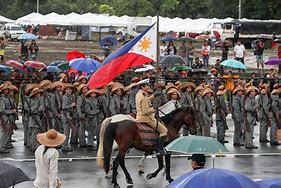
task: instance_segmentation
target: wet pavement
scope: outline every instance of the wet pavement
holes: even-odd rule
[[[230,128],[227,132],[226,139],[230,142],[225,145],[230,152],[224,157],[207,157],[207,167],[213,167],[213,158],[215,161],[215,167],[222,168],[242,173],[253,179],[260,179],[276,177],[281,177],[281,146],[271,146],[268,144],[260,144],[258,141],[258,125],[255,129],[255,139],[254,143],[260,148],[256,150],[245,149],[245,147],[232,147],[233,129],[233,124],[229,116],[227,121]],[[59,175],[65,188],[80,188],[102,187],[106,188],[112,187],[110,183],[111,179],[106,179],[104,171],[96,166],[96,152],[90,152],[84,149],[75,148],[73,153],[60,153],[59,171]],[[152,156],[145,160],[144,165],[145,174],[141,175],[138,175],[137,170],[137,164],[142,154],[141,152],[132,149],[127,156],[126,165],[134,182],[133,187],[142,187],[153,188],[164,187],[168,184],[165,179],[165,175],[162,170],[155,179],[150,180],[146,180],[146,174],[149,172],[153,172],[157,167],[157,160]],[[23,134],[21,128],[16,131],[13,137],[17,142],[14,143],[14,147],[9,154],[0,155],[0,161],[19,167],[34,180],[35,176],[34,154],[24,147],[23,146]],[[174,154],[173,158],[171,160],[171,174],[173,178],[175,178],[186,172],[191,170],[190,162],[185,155]],[[119,167],[118,181],[121,187],[127,187],[126,182],[122,171]],[[26,182],[15,186],[21,188],[30,188],[33,182]],[[215,137],[215,126],[211,129],[213,134]]]

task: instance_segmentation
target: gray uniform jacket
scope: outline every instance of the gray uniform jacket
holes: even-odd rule
[[[111,115],[112,116],[118,114],[122,114],[124,110],[123,109],[123,102],[120,96],[114,94],[111,98],[110,101],[109,107]]]
[[[55,91],[56,92],[52,93],[50,97],[51,97],[50,99],[52,110],[54,116],[55,114],[58,118],[60,114],[62,109],[62,96],[59,92]]]
[[[220,107],[226,116],[227,114],[227,108],[224,97],[223,95],[220,95],[218,96],[217,97],[218,102],[217,100],[218,104],[219,102]],[[218,107],[217,105],[216,116],[216,120],[222,120],[225,119],[221,117],[221,114],[218,108]]]
[[[242,103],[242,97],[236,96],[237,95],[233,96],[232,105],[232,118],[237,122],[244,122],[243,106]]]
[[[205,125],[211,125],[212,123],[210,118],[212,114],[212,108],[210,104],[210,102],[208,98],[204,97],[202,101],[201,103],[200,101],[200,111],[203,116],[204,121]]]
[[[25,112],[24,112],[22,117],[24,121],[28,121],[29,120],[30,110],[31,100],[29,96],[25,95],[22,97],[24,98],[23,101],[24,108]]]
[[[89,97],[91,98],[86,98],[86,114],[88,118],[93,118],[93,117],[98,115],[100,112],[99,108],[98,107],[98,99],[95,97]]]
[[[273,94],[272,96],[271,94],[272,102],[272,110],[276,116],[277,115],[280,114],[281,110],[281,98],[279,98],[278,94]]]
[[[168,98],[167,100],[166,96],[162,90],[163,94],[156,97],[155,98],[152,102],[152,104],[155,109],[162,106],[168,102]]]
[[[79,118],[85,119],[86,117],[86,111],[89,107],[88,105],[87,107],[86,98],[83,96],[78,96],[77,101],[76,110],[77,108],[77,114]]]
[[[43,128],[41,127],[42,125],[41,118],[43,114],[44,108],[43,101],[43,97],[38,97],[34,98],[31,98],[31,107],[30,112],[31,116],[29,118],[29,126],[32,127]]]
[[[74,106],[73,108],[71,104],[76,101],[74,101],[74,97],[73,94],[67,95],[68,94],[64,94],[62,100],[62,109],[64,112],[63,117],[66,118],[73,120],[71,119],[76,118],[77,118],[77,114]]]
[[[203,98],[198,96],[195,98],[195,109],[197,113],[198,116],[197,119],[200,125],[203,126],[205,125],[205,120],[204,122],[203,114],[201,110],[201,109],[205,109],[205,103]]]
[[[188,107],[188,106],[192,107],[193,105],[193,103],[191,93],[187,92],[184,92],[180,100],[180,104],[184,107]]]
[[[3,94],[2,94],[0,98],[0,111],[2,118],[1,116],[3,123],[7,124],[8,123],[12,123],[14,118],[11,117],[16,115],[15,114],[12,110],[13,109],[14,109],[13,105],[9,100],[8,96]]]
[[[133,87],[129,92],[128,96],[129,108],[130,109],[129,112],[130,114],[131,112],[136,114],[136,95],[139,89],[137,88],[139,87]]]
[[[271,106],[271,100],[267,94],[262,94],[259,96],[258,103],[258,104],[260,108],[258,115],[259,118],[262,119],[269,119],[273,117]]]
[[[258,107],[258,103],[256,102],[254,97],[248,96],[247,98],[246,96],[245,103],[245,107],[247,119],[249,123],[250,124],[254,124],[255,126],[256,122],[256,114]]]

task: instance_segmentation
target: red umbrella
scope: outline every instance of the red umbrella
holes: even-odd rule
[[[209,35],[198,35],[198,36],[194,38],[197,40],[207,40],[209,37]]]
[[[47,67],[43,62],[35,61],[26,61],[24,64],[25,66],[30,67],[36,69],[42,69]]]
[[[24,70],[25,68],[25,66],[21,63],[17,61],[13,60],[8,60],[7,62],[6,60],[6,65],[7,65],[14,68],[21,70]]]
[[[66,57],[68,61],[71,61],[72,59],[79,58],[85,58],[86,57],[85,54],[79,51],[74,50],[76,51],[71,51],[67,53]]]
[[[71,73],[75,73],[76,76],[78,74],[78,70],[77,70],[73,68],[72,68],[67,71],[69,76]],[[86,76],[88,74],[86,72],[82,72],[82,75]]]

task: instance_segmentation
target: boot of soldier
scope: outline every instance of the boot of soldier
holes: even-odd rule
[[[166,139],[166,136],[161,136],[163,137],[159,137],[158,142],[157,152],[156,155],[165,155],[166,153],[165,149],[164,148],[164,143]]]

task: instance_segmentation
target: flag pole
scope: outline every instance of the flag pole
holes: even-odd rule
[[[156,36],[156,46],[157,44],[156,51],[157,49],[156,56],[156,70],[157,68],[156,77],[156,84],[158,84],[159,67],[160,67],[159,62],[159,54],[160,56],[159,49],[159,14],[157,14],[157,25],[156,29],[157,27]]]

